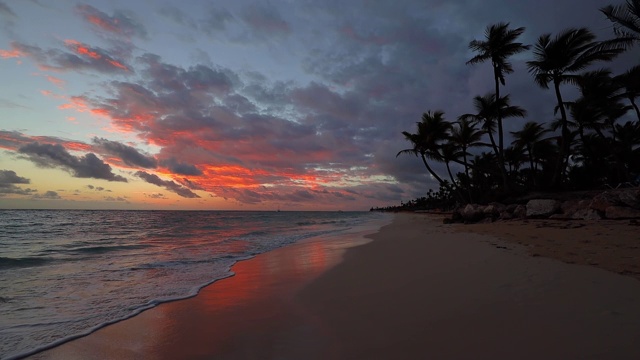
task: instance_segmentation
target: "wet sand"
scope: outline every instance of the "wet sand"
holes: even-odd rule
[[[569,264],[542,256],[531,256],[526,243],[527,227],[512,226],[508,232],[524,243],[479,233],[496,234],[494,230],[443,224],[424,214],[397,214],[392,223],[371,236],[372,242],[343,251],[356,238],[299,244],[279,249],[236,264],[233,269],[237,276],[214,283],[194,298],[161,305],[137,316],[35,356],[39,359],[415,359],[636,359],[640,358],[640,281],[592,266]],[[560,229],[568,232],[562,238],[571,238],[575,229]]]

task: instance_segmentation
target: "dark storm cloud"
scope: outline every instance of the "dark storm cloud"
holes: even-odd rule
[[[16,185],[19,184],[29,184],[30,180],[26,178],[17,175],[15,171],[9,170],[0,170],[0,197],[1,197],[7,194],[29,195],[37,191],[29,188],[24,189]]]
[[[62,145],[42,144],[36,142],[20,147],[18,152],[37,165],[41,167],[50,168],[59,168],[70,172],[74,177],[81,178],[93,178],[111,181],[127,182],[127,179],[119,175],[113,173],[111,167],[100,159],[93,153],[88,153],[83,156],[75,156],[69,153]]]
[[[121,158],[124,163],[131,166],[138,166],[143,168],[152,169],[157,167],[157,161],[152,155],[144,154],[132,147],[115,141],[106,140],[108,139],[94,137],[92,141],[96,145],[102,149],[107,153]]]
[[[149,183],[165,188],[167,190],[175,193],[182,197],[189,198],[200,198],[200,196],[194,193],[189,189],[178,184],[172,181],[167,181],[160,179],[157,175],[148,173],[141,171],[139,171],[134,174]]]
[[[147,33],[143,25],[138,21],[133,18],[133,15],[125,11],[117,10],[111,16],[101,11],[90,5],[84,4],[76,5],[76,11],[82,16],[84,20],[91,24],[95,29],[119,36],[129,38],[135,36],[143,38],[147,38]]]

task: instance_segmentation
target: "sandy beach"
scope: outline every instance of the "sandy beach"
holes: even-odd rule
[[[367,237],[374,241],[366,242],[360,235],[301,243],[272,251],[234,265],[236,276],[219,281],[204,289],[195,298],[163,304],[140,315],[104,328],[90,335],[36,355],[37,359],[422,359],[640,359],[640,282],[637,278],[637,246],[636,227],[628,222],[577,226],[566,223],[556,226],[534,222],[471,225],[444,225],[435,217],[422,214],[396,214],[392,223]],[[569,253],[578,254],[573,261],[563,257]],[[601,252],[607,246],[621,252]]]

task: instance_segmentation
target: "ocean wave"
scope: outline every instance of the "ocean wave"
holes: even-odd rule
[[[135,245],[122,245],[104,246],[106,245],[100,246],[89,246],[72,249],[66,250],[66,252],[75,253],[80,253],[99,254],[111,252],[131,250],[136,250],[148,248],[154,245],[142,244],[137,244]]]
[[[55,260],[56,259],[48,258],[32,257],[16,258],[0,257],[0,269],[4,269],[25,267],[29,267],[42,266]]]

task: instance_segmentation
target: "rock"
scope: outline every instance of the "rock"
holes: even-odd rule
[[[604,217],[597,211],[589,208],[584,208],[578,210],[570,216],[573,219],[596,220],[600,220]]]
[[[508,204],[506,207],[505,211],[510,213],[513,214],[515,210],[519,205],[517,204]]]
[[[509,220],[514,218],[514,214],[507,211],[504,211],[500,213],[499,218],[499,219],[504,220]]]
[[[556,213],[557,213],[560,208],[560,204],[557,200],[547,199],[535,199],[529,201],[526,206],[526,217],[533,217],[544,218]]]
[[[629,207],[617,206],[608,206],[605,212],[605,217],[608,219],[631,219],[640,218],[640,210]]]
[[[573,218],[568,214],[560,213],[558,214],[554,214],[548,217],[549,219],[562,220],[569,220]]]
[[[485,217],[488,217],[493,219],[498,218],[499,214],[500,216],[500,211],[498,207],[494,204],[489,204],[491,205],[486,206],[483,211]]]
[[[468,204],[462,209],[461,214],[463,219],[465,223],[471,222],[475,222],[483,218],[484,214],[483,209],[479,208],[478,205],[472,204]]]
[[[563,202],[560,206],[561,212],[570,218],[579,210],[588,208],[591,200],[575,200],[568,200]]]
[[[513,213],[513,217],[516,218],[525,218],[526,216],[527,210],[526,206],[522,205],[518,205],[514,208]]]
[[[621,203],[619,197],[615,194],[611,192],[606,191],[595,196],[592,200],[589,206],[590,208],[601,212],[605,212],[608,207],[622,204]]]
[[[634,189],[622,190],[624,191],[619,192],[618,197],[619,201],[623,204],[629,207],[636,209],[640,209],[640,190]]]

